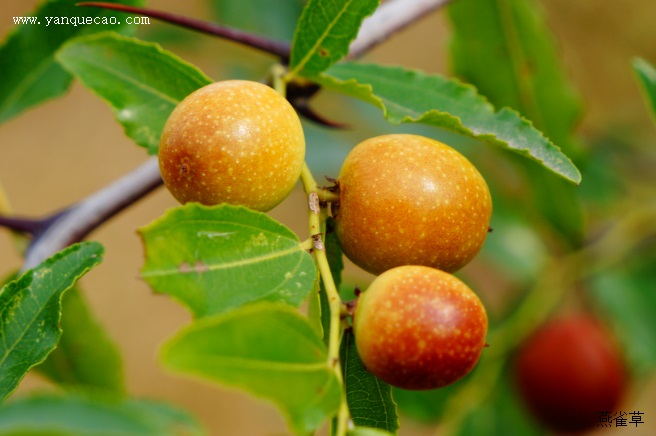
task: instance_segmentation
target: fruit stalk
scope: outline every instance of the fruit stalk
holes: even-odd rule
[[[339,350],[341,331],[341,314],[343,305],[332,274],[325,250],[322,217],[325,221],[325,217],[319,205],[320,193],[324,191],[319,188],[306,162],[304,162],[300,178],[308,201],[309,217],[309,233],[310,239],[313,243],[313,250],[322,281],[328,298],[330,310],[330,325],[328,335],[328,365],[334,372],[339,383],[343,386],[343,377],[339,357]],[[336,436],[345,436],[348,428],[349,412],[344,391],[342,395],[336,422]],[[274,66],[271,70],[274,88],[281,96],[286,96],[285,68],[278,66]]]
[[[314,243],[313,249],[315,257],[328,299],[330,310],[330,326],[328,334],[328,364],[335,373],[339,383],[343,385],[343,377],[339,360],[339,348],[341,332],[341,314],[343,304],[331,273],[323,241],[321,213],[311,205],[316,201],[312,198],[318,195],[319,188],[306,163],[303,168],[301,175],[301,179],[308,201],[310,211],[309,216],[309,222],[310,236]],[[344,392],[343,392],[337,419],[336,436],[342,436],[346,434],[349,417],[349,413]]]

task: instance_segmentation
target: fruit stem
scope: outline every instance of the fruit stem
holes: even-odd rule
[[[314,251],[315,257],[328,299],[330,311],[330,319],[328,349],[328,364],[333,370],[340,384],[343,385],[343,377],[339,360],[339,348],[341,332],[341,316],[343,304],[333,278],[327,257],[323,240],[321,211],[318,205],[319,198],[317,194],[320,190],[306,163],[305,162],[301,175],[301,180],[308,198],[309,210],[309,220],[310,236],[314,243]],[[337,427],[336,436],[345,436],[348,427],[349,413],[345,395],[343,392],[337,418]]]
[[[330,269],[324,242],[325,236],[323,232],[326,216],[322,211],[319,194],[323,191],[317,184],[306,162],[304,162],[300,178],[308,200],[309,218],[309,235],[312,242],[315,258],[329,303],[330,315],[330,320],[328,336],[328,357],[327,364],[334,372],[339,384],[343,387],[344,383],[340,362],[339,350],[341,335],[341,316],[343,304]],[[344,390],[342,390],[342,396],[336,419],[336,429],[335,436],[346,436],[350,416]],[[286,68],[281,65],[274,65],[271,69],[273,87],[280,95],[286,98]]]
[[[326,189],[319,188],[317,192],[318,197],[320,201],[331,203],[338,202],[340,198],[338,193],[332,192]]]

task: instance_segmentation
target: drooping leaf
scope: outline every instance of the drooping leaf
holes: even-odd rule
[[[155,291],[168,294],[189,307],[196,317],[200,317],[219,313],[257,300],[278,301],[298,306],[313,288],[316,275],[316,268],[310,255],[306,252],[293,232],[265,214],[227,204],[213,207],[190,203],[185,206],[172,209],[162,217],[140,230],[146,252],[146,262],[141,274]]]
[[[347,400],[348,405],[353,422],[358,426],[380,429],[396,435],[399,427],[396,405],[392,398],[392,390],[391,386],[377,378],[365,368],[358,354],[352,330],[346,330],[343,336],[340,353]]]
[[[398,124],[407,122],[428,124],[478,139],[509,150],[531,159],[564,178],[578,184],[581,179],[580,172],[567,156],[529,122],[512,109],[504,108],[498,111],[471,86],[442,76],[403,68],[369,64],[346,62],[334,66],[324,73],[312,79],[326,87],[366,101],[382,109],[388,121]]]
[[[0,400],[5,398],[14,391],[20,381],[32,367],[42,362],[55,347],[61,335],[61,330],[59,326],[62,294],[76,283],[81,276],[101,262],[104,248],[99,244],[91,242],[74,245],[63,250],[4,286],[0,291]]]
[[[0,407],[0,434],[6,435],[57,436],[125,436],[129,435],[156,436],[201,436],[205,433],[201,426],[187,413],[166,404],[143,400],[117,400],[71,395],[67,396],[41,394],[10,401]]]
[[[86,86],[111,106],[117,120],[123,127],[127,136],[133,139],[137,144],[147,148],[150,154],[157,154],[161,132],[168,117],[177,104],[193,91],[212,82],[200,70],[171,53],[162,49],[156,44],[121,36],[114,33],[103,33],[73,40],[62,47],[56,55],[57,60]]]
[[[574,135],[574,129],[581,113],[581,103],[565,75],[554,40],[538,4],[533,0],[470,0],[452,3],[448,8],[454,32],[451,49],[452,62],[454,73],[473,85],[497,107],[509,107],[521,113],[577,163],[581,160],[582,151]],[[532,195],[524,197],[527,204],[521,209],[539,212],[529,219],[545,222],[564,236],[567,243],[573,247],[579,246],[583,239],[583,212],[576,188],[543,172],[537,171],[533,166],[521,165]]]
[[[303,11],[297,26],[292,45],[290,65],[290,73],[309,77],[320,73],[347,55],[351,42],[357,35],[360,26],[364,18],[373,13],[378,6],[380,0],[309,0]]]
[[[76,7],[80,0],[51,0],[42,2],[39,8],[24,18],[29,22],[17,23],[16,20],[24,17],[14,17],[14,27],[0,48],[0,123],[5,121],[36,105],[65,93],[71,82],[72,77],[55,62],[54,55],[60,46],[70,39],[77,36],[110,30],[115,30],[132,34],[138,26],[126,26],[126,14],[113,11]],[[106,0],[110,3],[121,3],[137,6],[143,4],[143,0]],[[77,19],[91,19],[93,23],[80,25]],[[60,21],[64,18],[71,20],[76,24],[64,24]]]
[[[76,286],[65,293],[62,299],[62,306],[61,327],[63,331],[62,336],[56,348],[41,365],[34,369],[56,383],[73,388],[88,387],[120,394],[125,392],[121,357],[117,347],[96,319],[87,304],[86,300],[81,292]]]
[[[581,103],[567,79],[551,32],[536,1],[530,0],[469,0],[450,4],[448,8],[453,30],[451,49],[452,66],[454,73],[473,85],[497,107],[507,106],[515,109],[531,121],[571,157],[577,155],[579,151],[572,132],[581,114]]]
[[[656,69],[644,59],[638,58],[633,61],[633,67],[642,86],[643,93],[646,101],[650,107],[653,119],[656,120]]]
[[[297,434],[306,434],[313,431],[325,420],[336,412],[341,400],[341,389],[335,374],[328,364],[326,347],[307,320],[291,307],[275,303],[261,302],[230,311],[226,313],[198,320],[171,339],[162,349],[162,362],[170,369],[223,384],[243,389],[257,396],[273,401],[287,417],[290,426]]]

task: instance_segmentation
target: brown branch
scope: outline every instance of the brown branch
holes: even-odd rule
[[[144,164],[111,184],[65,210],[44,220],[47,224],[43,230],[36,233],[26,253],[23,270],[35,267],[53,254],[69,245],[82,240],[92,231],[121,211],[149,193],[162,184],[156,157],[152,157]]]
[[[135,7],[119,4],[100,2],[81,2],[76,6],[95,7],[132,13],[150,17],[172,24],[200,32],[223,38],[267,53],[278,57],[285,63],[289,61],[290,51],[290,44],[286,42],[274,40],[256,35],[233,28],[170,13],[146,8]]]

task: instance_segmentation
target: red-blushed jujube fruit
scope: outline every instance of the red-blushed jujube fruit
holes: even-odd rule
[[[416,135],[392,134],[371,138],[357,145],[346,157],[339,176],[340,200],[334,211],[337,237],[346,256],[357,265],[376,275],[394,267],[404,265],[423,265],[449,272],[455,272],[471,261],[481,248],[487,236],[492,209],[491,195],[483,177],[467,159],[451,147],[432,139]]]
[[[376,278],[365,292],[359,296],[353,320],[353,326],[357,349],[365,368],[382,380],[394,386],[406,389],[421,390],[438,388],[451,384],[468,374],[476,365],[486,344],[485,339],[488,326],[487,314],[478,296],[461,281],[449,273],[423,266],[401,266],[387,271]]]
[[[518,388],[522,398],[535,417],[547,427],[553,430],[563,432],[577,432],[591,429],[596,426],[601,412],[615,413],[627,383],[627,374],[619,351],[610,336],[597,320],[587,315],[577,315],[551,321],[538,330],[524,342],[518,351],[515,362],[514,372]]]
[[[241,205],[260,211],[268,211],[288,196],[299,178],[304,163],[305,141],[301,123],[295,111],[288,101],[266,85],[256,82],[237,80],[230,80],[210,84],[190,94],[172,112],[164,127],[159,146],[159,164],[163,180],[172,195],[181,203],[198,202],[207,205],[226,203]]]

